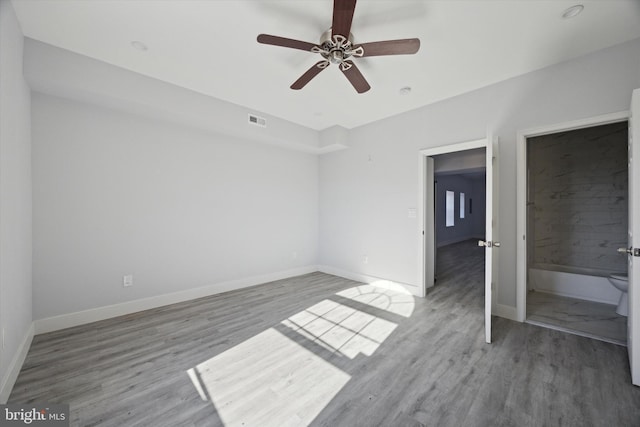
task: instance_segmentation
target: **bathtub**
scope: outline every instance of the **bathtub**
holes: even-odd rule
[[[552,265],[536,265],[535,268],[529,268],[528,273],[528,289],[537,291],[609,304],[617,304],[620,297],[621,293],[609,283],[608,276],[611,272]]]

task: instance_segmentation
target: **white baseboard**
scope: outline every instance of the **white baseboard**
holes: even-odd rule
[[[269,282],[297,276],[318,271],[318,267],[314,265],[301,267],[267,274],[228,281],[202,287],[166,294],[81,311],[35,320],[35,334],[41,334],[81,325],[163,306],[186,301]]]
[[[517,321],[517,311],[516,307],[501,304],[497,304],[492,311],[492,314],[499,317],[505,318],[510,320]]]
[[[34,324],[32,323],[27,332],[21,344],[10,363],[9,368],[0,386],[0,404],[6,404],[14,385],[20,371],[21,370],[29,349],[34,336]]]
[[[324,265],[318,265],[318,271],[352,280],[369,284],[381,281],[385,281],[392,282],[401,286],[415,296],[421,296],[419,286],[395,281],[378,277],[363,274],[344,270]]]

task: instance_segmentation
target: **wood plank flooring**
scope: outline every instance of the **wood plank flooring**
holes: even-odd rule
[[[580,335],[594,338],[620,345],[626,346],[627,336],[627,317],[621,316],[616,313],[616,305],[606,304],[540,292],[528,291],[527,296],[527,322],[541,326],[555,328]]]
[[[483,251],[469,241],[438,250],[438,283],[425,299],[415,298],[384,283],[372,286],[320,273],[311,274],[42,335],[35,337],[9,402],[58,402],[70,404],[72,426],[491,426],[640,426],[640,389],[631,385],[625,347],[494,317],[494,344],[483,343]]]

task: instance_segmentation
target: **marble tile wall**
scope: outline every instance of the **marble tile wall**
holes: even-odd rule
[[[543,264],[584,269],[600,270],[604,273],[614,271],[626,271],[626,257],[617,253],[617,248],[627,246],[628,191],[627,158],[627,122],[619,123],[537,137],[528,139],[529,193],[528,197],[531,226],[529,234],[535,237],[529,244],[530,260],[534,266]]]

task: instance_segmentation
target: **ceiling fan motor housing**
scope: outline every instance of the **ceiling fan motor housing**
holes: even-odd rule
[[[337,64],[341,64],[351,56],[361,56],[361,47],[353,50],[353,34],[349,32],[349,37],[347,40],[344,36],[337,34],[333,36],[331,28],[322,34],[319,45],[321,47],[318,51],[323,57],[332,63]]]

